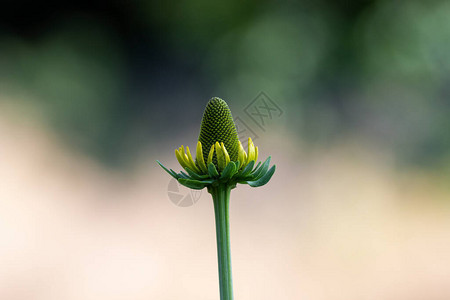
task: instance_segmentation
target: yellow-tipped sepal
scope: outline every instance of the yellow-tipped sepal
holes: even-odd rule
[[[255,147],[250,137],[248,139],[248,153],[247,164],[251,162],[252,161],[256,161],[255,154]]]
[[[178,150],[175,150],[175,154],[177,159],[182,167],[185,169],[189,168],[191,170],[197,173],[201,173],[199,169],[196,165],[194,161],[190,152],[189,147],[186,147],[186,149],[187,155],[185,152],[183,144]]]
[[[188,165],[186,161],[185,160],[184,156],[184,152],[181,151],[181,146],[180,149],[176,149],[175,152],[176,157],[181,166],[184,168],[188,167]]]
[[[223,142],[221,142],[221,148],[225,158],[225,165],[228,165],[230,161],[230,157],[227,151]]]
[[[225,155],[221,146],[218,141],[215,144],[215,148],[217,160],[217,163],[219,171],[221,171],[225,168],[226,164]]]
[[[207,161],[208,165],[211,163],[212,163],[213,159],[214,152],[215,148],[215,145],[213,144],[210,149],[210,150]]]
[[[206,165],[204,161],[202,147],[202,145],[200,141],[198,141],[196,151],[196,158],[197,164],[203,173],[205,174],[207,173],[207,169]]]

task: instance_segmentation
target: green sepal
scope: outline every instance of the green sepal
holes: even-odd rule
[[[204,187],[213,182],[213,181],[210,180],[206,181],[202,181],[190,179],[181,178],[177,181],[181,184],[189,188],[199,190],[203,189]]]
[[[176,179],[180,178],[179,177],[178,174],[171,169],[170,170],[170,171],[157,160],[155,161],[170,175]]]
[[[239,175],[240,178],[243,178],[247,176],[252,171],[255,161],[253,160],[249,162],[247,165],[242,171]]]
[[[233,176],[236,171],[236,166],[233,161],[229,162],[222,172],[220,179],[229,179]]]
[[[257,171],[261,164],[261,161],[257,163],[259,164],[256,165],[256,168],[255,166],[252,172],[253,173]]]
[[[257,180],[266,174],[269,167],[270,162],[271,158],[271,156],[269,156],[261,166],[260,168],[255,170],[252,174],[252,175],[254,178],[254,180]]]
[[[215,166],[211,161],[208,165],[208,172],[211,177],[218,177],[219,175],[219,174]]]
[[[208,176],[210,175],[202,175],[198,174],[189,168],[186,167],[185,169],[192,178],[198,180],[202,180],[210,177]]]
[[[177,175],[180,177],[186,179],[191,179],[191,177],[189,175],[182,171],[179,172],[181,173]]]
[[[252,187],[259,187],[265,185],[271,178],[275,171],[276,166],[274,164],[260,179],[253,181],[247,181],[247,185],[248,184]]]
[[[231,172],[230,178],[231,178],[236,174],[239,172],[239,161],[235,162],[233,162],[235,167],[232,173]]]
[[[236,172],[238,172],[240,167],[240,161],[238,160],[234,162],[236,166]]]

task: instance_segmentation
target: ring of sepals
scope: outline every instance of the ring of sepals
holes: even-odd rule
[[[215,142],[209,151],[206,163],[203,158],[203,151],[201,141],[198,142],[196,152],[196,162],[193,158],[188,147],[181,146],[179,149],[175,150],[175,154],[178,161],[185,171],[176,172],[171,169],[168,169],[158,161],[157,162],[164,170],[181,184],[189,188],[199,190],[208,187],[214,187],[225,183],[233,188],[238,184],[247,184],[253,187],[257,187],[265,185],[271,178],[275,171],[276,166],[269,167],[271,157],[270,156],[262,163],[256,164],[258,156],[258,147],[255,147],[250,137],[248,143],[248,154],[243,148],[239,141],[238,161],[230,161],[230,157],[223,143]],[[214,155],[217,159],[217,166],[213,162]]]

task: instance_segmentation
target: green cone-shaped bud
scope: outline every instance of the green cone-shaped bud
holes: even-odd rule
[[[225,101],[217,97],[213,97],[208,103],[205,109],[203,116],[199,138],[202,145],[203,157],[206,163],[209,152],[213,144],[223,142],[232,162],[238,159],[239,141],[237,132],[230,109]],[[217,159],[215,154],[212,162],[217,166]]]

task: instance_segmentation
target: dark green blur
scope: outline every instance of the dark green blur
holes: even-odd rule
[[[134,0],[126,4],[112,3],[106,6],[100,3],[69,2],[52,7],[16,5],[2,9],[0,26],[0,101],[25,101],[44,114],[50,124],[68,144],[106,163],[113,165],[127,164],[141,148],[157,149],[159,141],[166,141],[193,131],[191,137],[196,135],[204,106],[213,95],[227,100],[235,116],[261,91],[266,92],[285,112],[279,129],[309,143],[326,147],[349,136],[378,145],[393,152],[401,164],[429,167],[441,167],[450,157],[450,1],[252,1],[244,2],[235,0],[216,3],[204,0],[168,2]],[[174,143],[196,145],[195,138]]]

